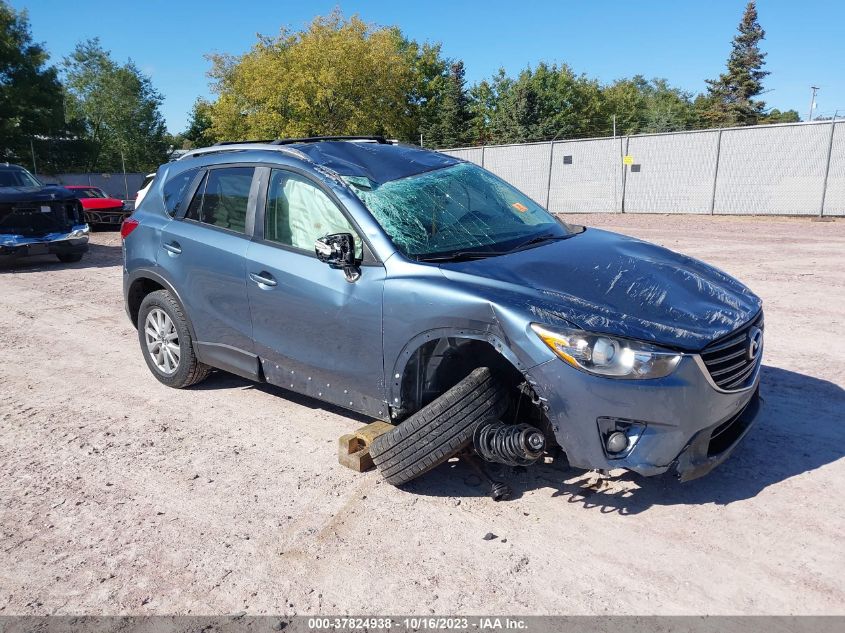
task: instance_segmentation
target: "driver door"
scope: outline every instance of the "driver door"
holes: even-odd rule
[[[385,270],[364,247],[359,233],[329,191],[307,176],[287,170],[262,168],[265,185],[256,210],[255,235],[247,250],[247,286],[256,352],[260,357],[265,378],[273,384],[376,417],[387,415],[383,381],[382,304]],[[358,258],[363,258],[360,278],[350,283],[343,272],[318,260],[313,247],[316,239],[332,233],[352,233]]]

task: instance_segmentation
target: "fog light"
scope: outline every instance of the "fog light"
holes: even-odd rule
[[[606,448],[609,453],[619,453],[625,450],[628,445],[628,438],[624,433],[617,431],[609,435],[606,441]]]
[[[603,450],[608,459],[624,459],[632,452],[643,434],[647,426],[647,422],[613,417],[598,417],[597,421],[599,435]]]

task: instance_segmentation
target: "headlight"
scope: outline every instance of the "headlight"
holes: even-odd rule
[[[672,373],[681,359],[682,355],[645,343],[572,329],[556,328],[554,331],[535,323],[530,327],[548,347],[559,357],[574,367],[597,375],[631,379],[648,379],[664,377]]]

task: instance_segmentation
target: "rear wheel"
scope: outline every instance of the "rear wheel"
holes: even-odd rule
[[[80,253],[74,253],[72,254],[57,254],[58,260],[63,263],[72,263],[77,262],[81,260],[83,255]]]
[[[489,368],[477,368],[468,376],[441,396],[411,416],[391,431],[376,438],[371,445],[370,452],[374,462],[387,481],[394,485],[401,485],[434,468],[459,453],[471,443],[475,427],[485,419],[499,417],[507,407],[506,393]]]
[[[146,362],[151,371],[160,382],[175,388],[184,388],[204,380],[211,371],[210,367],[198,361],[194,353],[192,339],[186,318],[180,305],[168,290],[160,290],[148,294],[141,303],[138,318],[138,332],[140,345]]]

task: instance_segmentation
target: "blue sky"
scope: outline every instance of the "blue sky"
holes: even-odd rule
[[[80,40],[98,35],[117,60],[133,59],[148,75],[165,98],[163,110],[170,132],[183,131],[194,98],[209,95],[205,52],[241,53],[251,48],[257,33],[274,35],[282,24],[301,29],[313,16],[328,13],[337,5],[348,15],[357,13],[368,22],[399,26],[408,36],[419,41],[442,42],[445,55],[465,60],[469,82],[488,77],[502,66],[511,74],[539,61],[566,62],[576,70],[605,82],[639,73],[649,77],[661,77],[693,93],[704,89],[704,79],[717,76],[723,69],[746,0],[689,0],[477,1],[316,1],[146,0],[142,2],[92,0],[11,0],[12,7],[28,9],[35,39],[44,42],[56,63]],[[767,101],[770,107],[797,110],[806,119],[812,84],[820,87],[815,115],[845,114],[845,36],[845,3],[840,0],[758,0],[760,20],[768,35],[762,46],[767,53]]]

